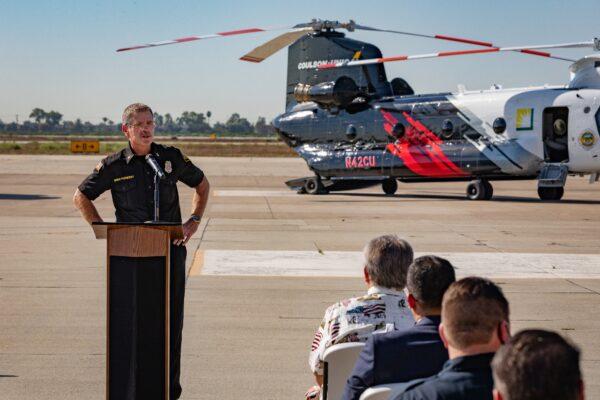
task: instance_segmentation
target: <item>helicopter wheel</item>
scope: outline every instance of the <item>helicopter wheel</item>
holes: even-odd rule
[[[467,197],[471,200],[488,200],[492,198],[493,194],[493,187],[488,181],[484,180],[474,180],[469,183],[466,190]]]
[[[556,201],[561,199],[564,194],[564,188],[562,187],[538,187],[538,194],[540,199],[544,201],[548,200],[553,201],[551,200]]]
[[[394,195],[398,189],[398,185],[396,180],[392,178],[389,178],[382,181],[382,188],[385,194],[388,195]]]
[[[490,182],[486,180],[482,180],[483,183],[485,188],[485,198],[484,196],[483,200],[490,200],[493,196],[493,187]]]
[[[304,185],[304,189],[307,194],[309,194],[313,195],[318,194],[325,193],[325,190],[321,181],[320,177],[316,176],[307,179]]]

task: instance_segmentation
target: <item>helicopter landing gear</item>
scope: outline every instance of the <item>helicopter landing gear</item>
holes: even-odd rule
[[[318,194],[322,194],[327,193],[327,191],[324,187],[319,176],[315,176],[306,179],[303,189],[304,189],[305,193],[313,195]]]
[[[542,168],[538,180],[538,192],[539,198],[543,201],[557,201],[561,199],[564,194],[564,187],[568,174],[568,168],[565,164],[559,163],[547,163]]]
[[[564,187],[538,187],[538,194],[540,199],[544,201],[557,201],[561,199],[564,194]]]
[[[390,178],[386,179],[382,181],[382,186],[383,192],[387,195],[394,195],[397,190],[398,186],[396,179]]]
[[[481,179],[482,180],[475,180],[470,182],[466,189],[467,197],[471,200],[490,200],[493,195],[493,188],[489,181]]]

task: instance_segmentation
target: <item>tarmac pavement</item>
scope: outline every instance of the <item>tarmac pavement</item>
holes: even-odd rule
[[[307,363],[311,339],[326,307],[339,299],[362,293],[365,287],[358,276],[352,279],[352,271],[360,271],[360,250],[373,236],[394,232],[407,239],[418,253],[447,254],[457,265],[459,274],[475,273],[493,278],[504,290],[511,304],[512,331],[537,327],[556,330],[572,338],[581,347],[587,399],[600,399],[600,265],[594,265],[600,256],[600,184],[589,185],[585,179],[569,177],[563,202],[541,203],[537,198],[535,181],[496,182],[494,200],[477,202],[464,200],[465,183],[401,184],[396,196],[384,196],[379,188],[323,196],[293,195],[282,182],[310,174],[301,159],[221,158],[192,158],[207,174],[212,188],[210,204],[198,233],[188,245],[188,269],[182,367],[183,399],[267,399],[300,398],[313,381]],[[97,240],[70,202],[76,185],[98,164],[99,156],[0,156],[0,399],[103,399],[105,382],[105,242]],[[115,220],[108,192],[95,201],[106,220]],[[190,207],[192,191],[180,185],[183,216]],[[534,271],[523,274],[522,263]],[[290,277],[290,269],[305,271]]]

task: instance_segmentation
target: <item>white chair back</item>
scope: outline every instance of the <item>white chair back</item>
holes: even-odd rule
[[[339,400],[343,393],[348,376],[351,374],[358,356],[364,347],[364,343],[360,342],[352,342],[333,345],[326,350],[324,354],[324,377],[323,388],[321,392],[321,400]]]
[[[394,398],[403,392],[409,384],[409,382],[405,382],[401,383],[397,383],[385,384],[372,387],[369,388],[362,393],[359,400],[386,400]],[[415,381],[410,382],[414,383]]]

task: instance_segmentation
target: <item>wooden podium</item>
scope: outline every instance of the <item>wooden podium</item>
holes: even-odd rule
[[[170,245],[172,241],[183,237],[181,224],[173,223],[92,223],[96,239],[107,239],[107,299],[106,398],[110,400],[169,399],[169,338],[170,326],[169,319],[170,297]]]

